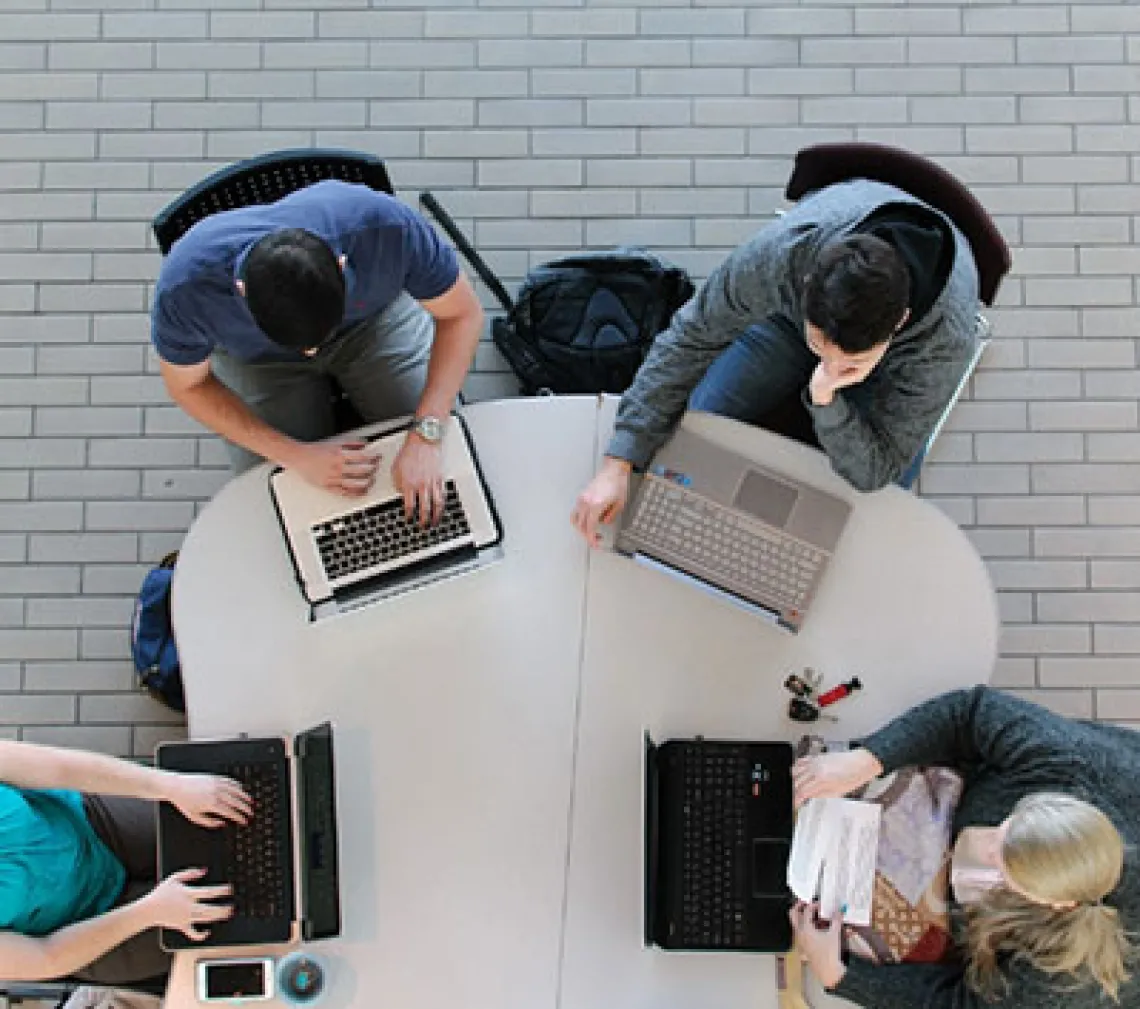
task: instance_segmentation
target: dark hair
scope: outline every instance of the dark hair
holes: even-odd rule
[[[804,297],[804,313],[809,322],[823,331],[828,340],[848,354],[865,352],[890,338],[908,307],[910,292],[910,276],[905,264],[893,247],[883,240],[870,235],[858,234],[835,240],[824,247],[806,282]]]
[[[318,346],[330,336],[344,319],[345,283],[336,255],[326,242],[303,229],[283,229],[260,239],[249,252],[242,270],[247,305],[256,323],[273,342],[292,349],[302,350]]]

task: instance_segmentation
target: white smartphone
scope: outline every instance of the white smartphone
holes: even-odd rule
[[[274,960],[268,957],[211,959],[197,962],[197,994],[199,1002],[238,1004],[268,1000],[274,997]]]

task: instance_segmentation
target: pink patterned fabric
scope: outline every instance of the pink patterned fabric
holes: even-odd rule
[[[867,954],[878,963],[925,962],[942,960],[951,949],[949,912],[950,892],[950,840],[953,815],[964,785],[960,776],[947,768],[905,768],[870,783],[856,796],[882,805],[882,821],[870,926],[849,928],[849,943],[853,951]]]

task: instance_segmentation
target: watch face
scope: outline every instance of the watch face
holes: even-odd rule
[[[421,418],[416,421],[415,428],[418,433],[428,441],[436,442],[442,439],[442,425],[439,419],[434,417],[429,416]]]

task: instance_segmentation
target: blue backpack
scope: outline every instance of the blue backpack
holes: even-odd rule
[[[161,703],[174,710],[184,713],[185,705],[179,660],[173,632],[170,605],[171,587],[177,552],[168,555],[146,575],[138,595],[131,630],[131,653],[142,687]]]

